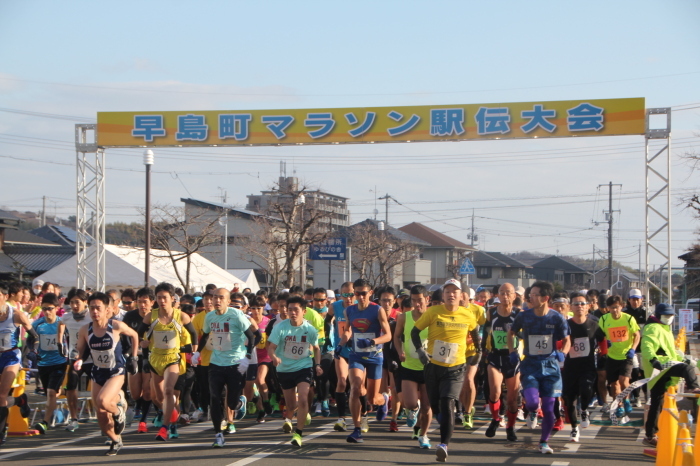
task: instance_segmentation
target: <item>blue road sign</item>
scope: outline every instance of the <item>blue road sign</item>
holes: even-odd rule
[[[311,245],[309,251],[309,256],[310,260],[346,260],[347,246],[346,238],[330,238],[318,244]]]
[[[460,275],[471,275],[476,273],[474,267],[472,263],[468,257],[465,257],[461,265],[459,272]]]

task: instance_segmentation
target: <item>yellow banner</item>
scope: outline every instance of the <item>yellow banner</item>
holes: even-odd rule
[[[645,98],[589,100],[483,104],[327,109],[134,112],[99,112],[97,119],[97,144],[102,147],[295,145],[304,144],[363,143],[437,141],[587,136],[640,135],[645,133]]]

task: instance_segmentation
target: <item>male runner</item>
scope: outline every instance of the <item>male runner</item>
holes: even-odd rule
[[[522,332],[525,358],[520,362],[521,383],[528,412],[528,427],[535,428],[537,420],[537,411],[541,402],[542,410],[544,415],[539,450],[542,454],[552,454],[553,450],[549,447],[548,442],[555,420],[554,408],[555,398],[561,396],[562,388],[562,381],[559,363],[563,361],[570,348],[569,329],[563,316],[549,307],[549,301],[553,294],[553,285],[545,281],[537,281],[531,286],[530,299],[532,309],[519,312],[508,333],[507,344],[511,363],[515,366],[521,358],[515,348],[513,337]],[[563,339],[561,351],[556,350],[555,342]]]
[[[477,373],[479,369],[480,358],[472,357],[480,353],[481,349],[476,347],[470,335],[468,335],[465,351],[465,357],[469,362],[466,368],[465,377],[459,399],[463,406],[464,414],[463,428],[468,429],[473,428],[473,416],[475,413],[475,409],[474,405],[477,392]],[[461,305],[471,312],[477,324],[480,328],[485,324],[486,320],[485,309],[477,302],[468,302],[464,301]],[[480,288],[477,298],[486,300],[484,303],[490,299],[491,294],[489,290],[485,288]]]
[[[335,431],[343,432],[347,430],[345,418],[348,404],[346,391],[349,371],[349,363],[350,349],[348,345],[341,347],[341,351],[335,355],[334,362],[337,380],[335,391],[335,397],[338,414],[338,419],[334,426]],[[341,285],[340,292],[341,300],[334,302],[333,306],[329,307],[328,316],[333,318],[333,339],[335,344],[338,345],[346,330],[347,324],[345,317],[345,309],[349,306],[355,304],[354,286],[352,282],[346,282]],[[361,395],[366,395],[366,391],[362,391]]]
[[[442,288],[442,297],[444,304],[432,306],[415,322],[411,334],[411,340],[419,359],[424,365],[424,375],[428,397],[432,411],[437,414],[440,425],[440,443],[437,448],[436,461],[445,462],[448,455],[448,447],[454,428],[454,414],[455,402],[459,397],[464,382],[467,364],[476,365],[481,356],[481,347],[478,326],[473,313],[466,308],[459,305],[461,296],[461,283],[454,279],[448,279]],[[466,349],[469,334],[477,352],[467,362]],[[419,332],[428,327],[428,342],[427,351],[423,347]]]
[[[70,290],[67,298],[71,311],[64,314],[61,318],[61,323],[64,327],[64,332],[67,337],[68,343],[68,354],[71,361],[76,360],[79,356],[77,349],[79,332],[82,327],[92,321],[88,308],[88,293],[81,289]],[[82,374],[87,374],[88,378],[92,368],[92,361],[89,357],[83,364],[79,372],[74,369],[71,363],[68,367],[68,377],[66,389],[66,395],[68,407],[70,415],[70,420],[65,429],[73,433],[79,427],[78,418],[78,387]]]
[[[640,332],[643,336],[643,331],[647,318],[648,312],[643,303],[643,296],[640,289],[631,289],[628,294],[627,306],[623,309],[624,313],[632,315],[635,319],[640,328]],[[636,350],[630,382],[634,382],[641,379],[645,378],[641,361],[641,350],[638,346]],[[635,407],[641,407],[642,405],[639,391],[643,391],[647,396],[647,386],[646,384],[639,388],[633,390],[630,397],[634,399],[634,403]]]
[[[322,371],[320,363],[321,354],[318,344],[318,335],[316,329],[307,321],[302,318],[305,311],[305,300],[300,297],[291,297],[287,303],[287,310],[289,318],[274,328],[270,337],[267,351],[277,371],[277,376],[284,393],[286,404],[285,424],[290,422],[297,408],[297,425],[292,437],[291,444],[299,449],[302,445],[303,428],[309,411],[308,392],[315,373],[318,377]]]
[[[379,392],[382,375],[382,345],[391,339],[391,334],[386,314],[381,307],[371,302],[372,288],[366,279],[357,279],[353,284],[357,304],[350,305],[345,309],[346,329],[335,351],[336,356],[340,355],[343,348],[348,342],[352,342],[349,358],[349,374],[351,390],[350,406],[355,428],[346,440],[350,443],[362,443],[362,413],[365,407],[368,396],[373,404],[378,405],[377,412],[377,420],[381,421],[385,419],[388,411],[388,396]],[[367,385],[367,393],[366,397],[361,395],[366,379]]]

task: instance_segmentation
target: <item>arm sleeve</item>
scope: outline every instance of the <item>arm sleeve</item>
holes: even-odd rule
[[[203,348],[205,347],[209,337],[209,333],[203,333],[202,337],[199,339],[198,344],[198,350],[199,348]]]
[[[137,330],[137,333],[140,339],[144,339],[144,336],[148,331],[150,327],[149,325],[144,323],[142,321]]]
[[[252,352],[255,346],[255,336],[253,332],[250,328],[247,328],[244,333],[247,339],[246,350],[247,354],[252,354]]]
[[[260,330],[261,329],[258,329],[254,331],[254,344],[256,345],[260,344],[259,343],[262,339],[262,334]]]
[[[417,349],[422,347],[422,344],[420,338],[420,334],[421,330],[415,327],[415,324],[413,328],[411,331],[411,341],[415,348]]]
[[[478,325],[470,331],[471,336],[477,353],[479,353],[482,351],[481,344],[481,339],[479,330],[479,326]]]
[[[190,334],[192,343],[197,341],[197,333],[195,328],[191,321],[190,323],[185,324],[184,327]]]

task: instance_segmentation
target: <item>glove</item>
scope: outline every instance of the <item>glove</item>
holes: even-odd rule
[[[481,353],[477,353],[467,358],[467,362],[469,366],[475,366],[479,364],[481,357]]]
[[[67,348],[62,343],[58,343],[57,345],[58,347],[58,351],[61,357],[66,357],[68,356],[67,352]]]
[[[131,357],[128,357],[126,361],[126,369],[128,373],[132,375],[136,375],[138,372],[138,362],[135,358]]]
[[[389,370],[390,372],[395,373],[399,368],[399,366],[397,362],[393,360],[390,362],[390,366]]]
[[[555,354],[556,357],[559,362],[564,362],[566,357],[566,354],[560,351],[556,351]]]
[[[340,359],[342,350],[342,346],[340,345],[339,345],[335,348],[334,353],[334,359]]]
[[[653,358],[650,362],[653,368],[654,368],[660,371],[663,370],[663,366],[657,358]]]
[[[370,339],[367,339],[363,338],[361,339],[357,339],[356,342],[356,346],[361,349],[368,348],[372,346],[372,343]]]
[[[82,367],[83,363],[82,359],[76,359],[73,364],[73,367],[75,371],[80,371]]]
[[[198,366],[200,362],[200,358],[201,358],[200,352],[194,352],[191,357],[191,365],[194,367]]]
[[[513,351],[509,353],[509,359],[511,364],[515,366],[515,365],[519,364],[520,360],[520,357],[517,351]]]
[[[417,349],[417,352],[418,358],[423,365],[427,365],[430,361],[430,357],[425,349],[421,347]]]
[[[247,355],[245,355],[247,356],[238,361],[238,372],[242,375],[246,374],[250,361]]]
[[[79,355],[77,349],[72,349],[69,356],[69,359],[74,360],[75,360],[79,359]]]
[[[626,358],[629,359],[633,359],[635,356],[635,351],[634,349],[630,349],[626,354]]]

